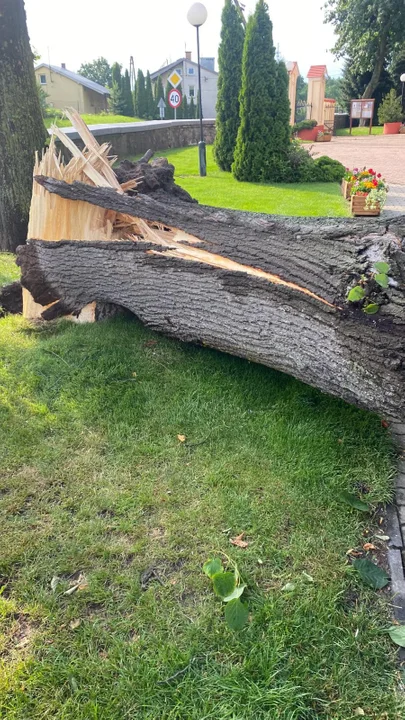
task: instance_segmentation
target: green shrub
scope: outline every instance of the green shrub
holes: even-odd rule
[[[378,119],[380,124],[399,122],[405,117],[402,109],[401,97],[397,97],[396,90],[392,88],[389,93],[384,98],[378,110]]]
[[[280,168],[280,173],[279,182],[294,183],[323,182],[340,182],[345,172],[345,168],[341,163],[326,156],[323,156],[318,159],[314,159],[307,150],[298,140],[292,140],[283,168]]]
[[[315,120],[304,120],[294,124],[292,127],[292,134],[294,134],[302,130],[308,129],[312,129],[317,125],[317,121]]]
[[[341,182],[342,179],[345,173],[345,167],[338,161],[327,156],[323,156],[313,161],[316,168],[317,181],[322,182]]]

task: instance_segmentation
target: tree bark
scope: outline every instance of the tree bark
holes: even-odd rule
[[[89,302],[112,303],[131,310],[148,326],[184,341],[199,343],[273,367],[335,396],[403,422],[405,418],[405,216],[389,219],[286,218],[206,207],[165,198],[165,202],[141,195],[131,198],[109,190],[76,183],[70,186],[55,179],[38,179],[50,191],[70,199],[80,199],[142,219],[161,233],[152,242],[148,234],[136,241],[90,242],[44,242],[31,239],[26,247],[19,248],[18,261],[22,269],[22,283],[42,305],[54,303],[43,315],[44,319],[79,310]],[[389,290],[375,289],[380,308],[377,315],[367,316],[358,305],[347,302],[347,293],[361,274],[371,278],[375,261],[389,262],[391,283]]]
[[[33,56],[29,41],[23,0],[2,0],[0,10],[0,251],[15,251],[18,244],[25,242],[27,235],[28,218],[31,196],[35,150],[41,150],[47,138],[40,107],[33,65]]]
[[[384,32],[380,38],[380,42],[377,56],[376,57],[374,66],[371,78],[365,89],[362,97],[367,99],[373,97],[373,94],[380,80],[382,72],[386,58],[387,44],[387,32]]]

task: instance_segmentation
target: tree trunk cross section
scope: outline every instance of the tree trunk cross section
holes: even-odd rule
[[[141,219],[149,230],[142,239],[105,242],[68,241],[48,242],[33,239],[18,249],[23,284],[42,305],[54,303],[44,318],[78,311],[89,303],[110,303],[128,308],[148,326],[183,341],[199,343],[281,370],[323,391],[396,420],[405,422],[405,218],[373,219],[288,218],[233,211],[180,202],[167,197],[125,196],[109,190],[76,183],[69,185],[53,179],[38,178],[47,189],[69,199],[79,199]],[[383,294],[385,302],[377,315],[369,316],[345,300],[359,273],[370,273],[376,260],[387,260],[394,285]]]

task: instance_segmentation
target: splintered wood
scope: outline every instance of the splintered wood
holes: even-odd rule
[[[50,194],[34,180],[28,231],[28,237],[32,239],[51,240],[104,240],[121,239],[128,233],[135,234],[137,229],[133,218],[127,227],[118,213],[94,206],[82,201],[67,200]],[[78,113],[73,110],[65,110],[66,114],[86,146],[82,152],[59,127],[53,126],[49,148],[43,154],[41,160],[37,155],[34,170],[34,176],[43,175],[62,180],[70,184],[77,180],[95,186],[112,188],[121,193],[137,184],[133,182],[121,187],[112,168],[117,157],[109,157],[111,146],[107,144],[100,145],[94,137]],[[56,149],[56,138],[69,150],[73,157],[67,165]]]

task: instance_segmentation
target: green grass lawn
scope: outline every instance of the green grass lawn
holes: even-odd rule
[[[2,533],[0,564],[0,717],[10,720],[124,720],[350,720],[361,707],[367,718],[393,720],[403,717],[404,705],[396,693],[398,678],[394,650],[385,631],[389,623],[388,597],[363,587],[347,560],[346,551],[376,540],[379,516],[362,515],[340,501],[340,490],[363,491],[373,507],[391,498],[394,457],[389,439],[378,418],[326,396],[278,372],[221,353],[169,340],[142,327],[135,319],[116,319],[85,327],[61,322],[33,326],[16,315],[0,319],[0,518]],[[250,621],[239,634],[226,628],[221,607],[200,567],[213,553],[236,561],[247,587]],[[243,550],[231,545],[229,539],[244,531],[249,545]],[[143,573],[151,568],[158,574],[142,585]],[[66,595],[82,572],[82,588]]]
[[[20,275],[20,272],[14,261],[14,256],[10,253],[0,253],[0,286],[18,279]]]
[[[212,146],[207,146],[207,177],[201,179],[198,168],[198,149],[193,147],[163,151],[156,151],[156,156],[166,156],[176,169],[176,181],[201,203],[213,206],[273,214],[304,216],[349,216],[348,204],[343,199],[338,183],[273,184],[237,182],[231,173],[220,171],[213,158]]]
[[[103,114],[82,114],[81,116],[87,125],[108,124],[120,123],[141,122],[139,118],[117,115]],[[58,119],[47,117],[44,121],[47,128],[51,128],[51,125],[55,124],[59,127],[70,127],[72,123],[66,118]]]
[[[361,136],[369,134],[369,127],[353,127],[352,130],[352,136]],[[338,136],[350,136],[350,129],[348,128],[337,129],[336,134]],[[383,134],[383,126],[373,126],[371,135],[379,135]]]

